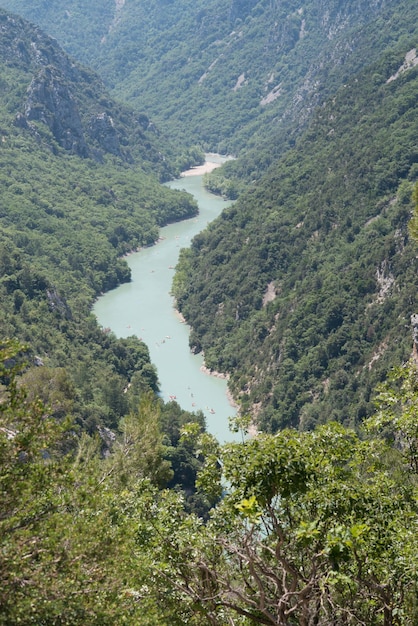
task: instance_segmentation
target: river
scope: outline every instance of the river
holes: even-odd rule
[[[205,374],[201,369],[203,362],[202,356],[191,354],[188,343],[189,328],[181,319],[174,307],[174,302],[170,293],[174,271],[181,248],[189,246],[193,237],[232,203],[208,192],[203,186],[203,176],[198,168],[179,179],[166,184],[174,189],[184,189],[194,196],[199,206],[199,216],[161,228],[159,243],[130,255],[126,259],[131,269],[132,280],[105,294],[98,299],[93,310],[101,326],[110,328],[119,337],[136,335],[148,345],[152,362],[157,368],[160,385],[160,394],[164,401],[176,400],[183,409],[190,411],[202,410],[206,418],[207,430],[222,443],[237,439],[228,429],[228,418],[236,415],[236,410],[228,400],[226,380]],[[222,162],[222,157],[207,154],[207,170]]]

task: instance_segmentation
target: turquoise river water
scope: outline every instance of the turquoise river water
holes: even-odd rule
[[[174,270],[181,248],[189,247],[191,239],[231,203],[206,191],[203,186],[202,175],[190,175],[168,183],[171,188],[186,190],[194,196],[199,206],[199,216],[161,228],[160,241],[155,245],[126,257],[132,273],[132,281],[105,294],[98,299],[93,310],[101,326],[110,328],[119,337],[136,335],[148,345],[152,363],[157,367],[161,396],[165,401],[176,400],[182,408],[191,411],[202,410],[206,418],[207,428],[221,443],[237,439],[228,429],[228,417],[237,415],[228,398],[226,380],[202,372],[203,356],[191,354],[188,343],[189,328],[181,319],[174,307],[174,302],[170,293]],[[216,156],[207,156],[209,162],[220,162]]]

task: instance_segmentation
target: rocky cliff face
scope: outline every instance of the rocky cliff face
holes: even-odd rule
[[[40,124],[49,130],[41,135],[45,142],[49,133],[52,151],[58,146],[81,157],[90,157],[100,161],[105,154],[111,154],[130,162],[135,151],[148,160],[154,162],[163,160],[162,155],[153,146],[152,137],[155,133],[149,120],[145,115],[138,115],[114,103],[108,96],[101,80],[92,72],[84,68],[65,54],[56,41],[46,36],[42,31],[16,16],[10,15],[0,9],[0,65],[11,66],[22,71],[21,103],[15,117],[15,124],[25,131],[38,135]]]
[[[104,151],[118,156],[122,156],[119,139],[112,117],[104,111],[93,115],[89,123],[88,128],[89,136],[94,140],[102,147]]]
[[[58,71],[49,66],[41,69],[31,82],[28,88],[23,115],[27,121],[38,121],[44,123],[50,130],[59,145],[65,149],[80,156],[85,157],[89,155],[89,150],[84,136],[84,132],[77,104],[69,88]]]
[[[20,0],[3,0],[3,5],[19,11],[53,34],[81,60],[97,68],[114,93],[144,109],[172,136],[192,145],[201,141],[215,150],[237,152],[248,145],[248,138],[260,133],[266,141],[276,131],[288,137],[288,126],[299,132],[322,101],[369,61],[378,58],[390,40],[398,41],[404,25],[416,22],[412,3],[408,0],[260,0],[129,0],[90,0],[84,3],[68,0],[63,7],[59,0],[37,3]],[[35,4],[43,4],[35,16]]]
[[[74,70],[76,65],[62,50],[54,40],[45,36],[40,29],[33,26],[16,16],[11,15],[0,9],[0,58],[4,63],[11,64],[16,67],[25,68],[31,66],[34,68],[44,66],[50,64],[60,69],[63,73],[71,75]]]
[[[31,26],[19,18],[0,12],[0,62],[6,65],[17,67],[26,73],[29,81],[25,94],[23,94],[20,110],[16,116],[16,125],[29,131],[35,132],[34,122],[41,122],[48,127],[57,143],[64,148],[81,156],[87,156],[89,152],[86,142],[77,103],[71,92],[70,82],[77,80],[77,65],[68,58],[54,41],[44,36],[40,30]]]
[[[59,72],[48,66],[40,70],[29,85],[23,114],[19,112],[17,119],[19,124],[30,128],[30,121],[40,121],[47,126],[60,146],[66,150],[83,157],[90,156],[97,153],[97,148],[93,154],[87,143],[92,142],[104,152],[123,157],[117,131],[112,117],[106,112],[102,111],[92,114],[84,129],[77,103],[63,77]],[[21,122],[23,117],[27,124]]]

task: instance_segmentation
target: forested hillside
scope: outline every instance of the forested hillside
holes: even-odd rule
[[[158,379],[146,346],[135,337],[119,340],[108,330],[101,330],[91,312],[93,301],[100,293],[130,279],[130,271],[122,255],[132,250],[155,242],[161,225],[196,214],[197,207],[189,196],[162,186],[158,180],[174,174],[176,166],[160,149],[158,133],[146,116],[114,102],[107,93],[97,75],[75,63],[53,41],[19,18],[0,12],[0,91],[1,131],[0,163],[1,193],[0,226],[0,342],[11,337],[26,345],[27,368],[23,376],[31,398],[41,397],[58,420],[72,417],[77,432],[102,433],[104,449],[109,446],[121,420],[136,408],[141,394],[150,393],[165,425],[167,443],[177,443],[176,423],[192,418],[176,408],[158,407]],[[176,453],[166,448],[167,457]]]
[[[415,414],[418,403],[416,365],[400,370],[390,385],[381,390],[379,412],[367,422],[361,436],[334,423],[307,433],[285,430],[276,435],[263,435],[220,448],[208,435],[198,436],[198,426],[189,426],[180,440],[183,473],[185,452],[191,455],[197,446],[206,461],[198,483],[214,504],[209,521],[185,512],[184,501],[178,490],[161,490],[161,486],[172,474],[155,420],[158,413],[150,397],[143,393],[136,410],[120,422],[120,434],[104,457],[96,439],[84,435],[74,447],[74,429],[70,422],[61,420],[37,398],[28,397],[19,375],[25,366],[20,357],[21,347],[14,342],[3,342],[0,351],[0,437],[2,506],[0,520],[0,624],[5,625],[108,625],[133,623],[139,626],[264,625],[350,626],[361,623],[371,626],[415,626],[417,618],[417,434]],[[171,433],[174,425],[172,411],[168,417]]]
[[[95,65],[114,92],[139,105],[135,111],[111,98],[97,74],[69,58],[56,42],[20,18],[0,11],[0,598],[0,626],[94,626],[227,626],[416,626],[418,620],[417,289],[418,212],[417,93],[417,9],[413,1],[319,1],[194,0],[30,2],[16,0],[2,3],[37,20],[75,55]],[[242,442],[222,446],[204,430],[204,418],[158,399],[158,377],[145,345],[136,337],[117,339],[109,329],[100,329],[90,311],[96,295],[130,278],[123,254],[156,240],[160,225],[195,214],[197,207],[190,197],[158,184],[202,156],[201,148],[239,149],[243,155],[247,157],[228,163],[208,184],[241,196],[182,255],[173,287],[181,310],[192,324],[191,348],[204,351],[208,367],[230,373],[230,385],[242,408],[232,427],[242,431]],[[254,422],[266,432],[248,436]]]
[[[207,149],[237,153],[254,145],[262,148],[273,133],[282,132],[285,139],[290,127],[296,132],[304,125],[319,104],[354,73],[409,36],[416,27],[416,8],[411,0],[328,0],[324,1],[218,0],[157,0],[121,2],[110,0],[69,0],[64,4],[58,0],[42,3],[26,0],[3,0],[2,5],[33,20],[57,38],[67,51],[96,69],[116,95],[144,111],[173,137],[190,145],[199,143]]]
[[[258,415],[260,427],[273,430],[287,426],[308,428],[332,418],[354,425],[371,411],[371,391],[392,365],[408,357],[411,350],[410,316],[417,308],[417,247],[408,238],[412,191],[417,177],[417,116],[418,70],[411,61],[406,72],[396,74],[405,61],[404,55],[386,57],[346,85],[317,114],[307,133],[277,162],[255,188],[244,195],[202,234],[196,237],[190,250],[183,251],[174,289],[179,308],[193,327],[191,349],[204,351],[207,367],[231,373],[230,386],[246,408]],[[414,49],[408,58],[416,59]]]

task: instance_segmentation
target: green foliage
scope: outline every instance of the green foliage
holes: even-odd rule
[[[0,624],[45,624],[56,625],[133,623],[143,626],[181,624],[181,611],[173,612],[158,600],[158,592],[148,574],[155,558],[136,550],[143,516],[152,513],[153,500],[159,497],[156,485],[164,483],[172,476],[159,424],[160,408],[150,391],[142,400],[136,411],[124,419],[115,440],[111,438],[104,458],[101,452],[104,443],[97,437],[77,436],[71,419],[61,419],[35,396],[31,399],[21,380],[26,364],[22,360],[24,349],[16,341],[6,341],[0,347],[0,488],[2,505],[0,519]],[[153,592],[145,591],[148,584]]]
[[[151,394],[144,398],[136,415],[132,414],[122,423],[120,434],[104,459],[99,455],[99,442],[84,435],[75,447],[67,444],[75,435],[70,421],[56,419],[38,399],[30,400],[19,380],[26,366],[22,359],[24,349],[16,342],[3,342],[0,358],[0,436],[2,512],[0,518],[1,571],[0,624],[109,624],[130,622],[143,626],[210,623],[214,626],[293,623],[326,626],[332,620],[342,626],[356,624],[412,626],[417,620],[417,478],[415,465],[404,462],[403,445],[414,428],[416,438],[417,371],[412,365],[403,371],[400,388],[382,391],[378,414],[368,423],[369,431],[389,426],[396,435],[393,441],[375,438],[361,440],[353,431],[332,423],[305,434],[287,429],[275,435],[262,434],[242,442],[221,446],[197,424],[189,424],[180,413],[171,437],[178,437],[183,422],[183,443],[194,444],[195,454],[204,456],[205,464],[200,483],[212,493],[224,492],[205,524],[198,516],[185,513],[183,499],[174,490],[159,491],[157,485],[168,469],[158,422],[165,423]],[[405,458],[411,460],[410,445]]]
[[[174,160],[175,165],[176,173],[180,173],[194,166],[203,164],[205,160],[205,155],[202,149],[198,146],[193,146],[181,149],[179,145],[179,148],[181,151]]]
[[[130,484],[135,484],[138,480],[146,478],[158,486],[165,486],[173,476],[169,461],[165,459],[167,450],[163,443],[163,435],[160,429],[159,416],[159,407],[154,395],[149,392],[142,397],[136,411],[125,417],[119,422],[120,437],[112,448],[112,471],[117,477],[123,487]]]
[[[193,240],[191,249],[181,255],[173,289],[179,309],[193,328],[190,339],[192,350],[202,350],[209,368],[230,373],[230,386],[245,412],[256,412],[260,428],[273,432],[289,425],[308,430],[331,419],[354,425],[372,412],[372,390],[393,365],[409,358],[411,339],[409,319],[416,310],[416,245],[408,236],[412,192],[416,176],[416,134],[415,97],[418,73],[415,67],[391,82],[385,82],[402,63],[402,54],[395,61],[387,57],[348,84],[319,111],[314,122],[293,148],[272,166],[262,180]],[[380,77],[378,85],[372,78],[377,71]]]
[[[87,468],[81,460],[61,453],[73,435],[69,423],[56,421],[38,399],[27,401],[24,390],[17,385],[19,346],[14,341],[2,344],[0,359],[0,377],[5,386],[2,392],[0,407],[1,498],[2,502],[0,520],[1,565],[0,624],[39,624],[110,623],[121,615],[118,598],[120,581],[112,576],[124,524],[119,527],[110,524],[111,497],[102,490],[95,466]]]
[[[141,528],[149,528],[147,535],[142,531],[138,537],[138,545],[154,554],[159,590],[164,589],[169,599],[212,624],[283,624],[326,625],[332,622],[341,625],[360,623],[374,625],[413,625],[416,619],[416,497],[416,477],[403,467],[396,453],[379,440],[361,441],[353,432],[334,423],[310,433],[298,433],[289,429],[276,435],[261,435],[242,444],[230,444],[218,450],[218,462],[223,474],[213,473],[213,482],[228,486],[222,502],[215,509],[207,525],[183,516],[178,504],[171,507],[167,517],[167,500],[159,500],[157,514],[145,517]]]
[[[56,43],[22,20],[0,12],[2,35],[0,47],[0,78],[2,85],[0,98],[1,126],[0,160],[2,195],[0,214],[0,337],[14,337],[30,345],[29,364],[33,367],[24,374],[32,398],[41,397],[58,419],[71,414],[80,429],[94,434],[101,426],[116,429],[120,419],[137,408],[141,394],[158,391],[157,373],[151,364],[147,347],[135,337],[119,340],[106,329],[101,330],[90,312],[94,299],[102,292],[130,279],[130,271],[122,256],[129,252],[157,241],[160,226],[196,214],[197,206],[189,196],[162,186],[158,181],[178,171],[163,151],[157,132],[148,129],[149,120],[112,101],[97,76],[69,60]],[[58,122],[62,111],[79,119],[89,155],[72,154],[54,134],[54,122],[49,125],[43,119]],[[63,98],[54,100],[53,95],[37,102],[43,113],[40,119],[23,118],[35,103],[27,96],[35,81],[49,73],[57,77],[56,91]],[[113,144],[100,143],[89,135],[89,123],[98,114],[113,119],[109,134],[119,146],[117,153],[105,150]],[[49,94],[47,83],[38,93]]]
[[[175,490],[182,490],[185,498],[186,506],[191,510],[203,516],[207,515],[208,504],[204,497],[196,493],[196,482],[197,474],[203,463],[196,453],[196,437],[186,440],[182,435],[184,429],[193,429],[196,435],[202,434],[205,430],[205,419],[203,413],[199,412],[192,415],[182,409],[176,402],[172,401],[164,405],[161,410],[160,419],[161,429],[165,437],[165,441],[168,446],[167,458],[169,459],[173,475],[167,486]]]
[[[299,131],[321,103],[362,68],[376,60],[399,42],[416,35],[416,6],[409,1],[379,2],[330,0],[320,5],[312,0],[279,2],[262,1],[180,0],[169,2],[136,0],[117,5],[109,0],[68,1],[65,6],[58,0],[35,4],[24,0],[4,0],[3,5],[35,22],[52,35],[75,57],[97,70],[118,98],[122,97],[144,112],[180,144],[193,145],[197,143],[223,153],[234,153],[257,146],[258,157],[240,164],[241,171],[247,169],[248,179],[253,180],[260,163],[268,164]]]
[[[402,453],[411,471],[418,475],[418,421],[417,417],[418,395],[418,383],[416,363],[412,361],[401,367],[396,368],[391,372],[387,381],[379,386],[376,400],[377,412],[365,422],[364,426],[367,432],[376,432],[391,440]]]
[[[196,516],[185,513],[182,498],[173,491],[159,491],[156,484],[167,469],[158,428],[159,412],[151,395],[144,399],[137,413],[124,420],[120,436],[104,460],[99,456],[98,442],[85,435],[68,453],[68,439],[75,438],[71,423],[54,418],[39,400],[29,400],[18,380],[25,367],[21,346],[14,341],[2,344],[0,364],[1,395],[0,410],[0,434],[2,513],[0,517],[1,568],[0,623],[94,624],[135,623],[141,626],[197,624],[266,624],[295,623],[325,625],[336,619],[340,626],[354,624],[413,626],[416,620],[417,482],[415,469],[405,462],[396,445],[374,438],[363,441],[353,432],[333,423],[306,434],[288,430],[221,447],[197,425],[185,426],[184,442],[195,442],[206,461],[203,482],[212,493],[221,489],[224,495],[205,524]],[[405,382],[389,399],[384,394],[373,428],[388,424],[403,437],[406,423],[416,422],[411,409],[416,407],[416,369],[411,366],[402,378]]]
[[[94,75],[70,62],[54,43],[23,22],[0,12],[2,65],[0,79],[2,207],[0,211],[0,336],[17,336],[31,347],[4,340],[0,347],[0,624],[137,624],[141,626],[212,626],[264,624],[411,626],[417,622],[417,386],[415,369],[406,367],[380,392],[378,413],[367,423],[368,439],[339,424],[315,425],[332,419],[354,426],[371,411],[372,388],[392,364],[409,352],[409,318],[416,308],[416,250],[407,237],[412,192],[416,179],[416,68],[387,83],[416,41],[416,8],[410,3],[327,3],[327,20],[321,6],[251,1],[175,3],[159,2],[115,4],[71,1],[64,8],[53,1],[31,7],[32,15],[55,25],[78,52],[82,45],[116,87],[122,85],[126,98],[139,99],[189,145],[258,147],[269,135],[263,150],[208,177],[207,184],[223,194],[247,193],[183,253],[173,287],[180,307],[193,324],[192,345],[213,369],[230,371],[233,390],[266,430],[276,431],[222,447],[204,431],[204,418],[157,400],[158,380],[146,347],[134,336],[120,341],[89,314],[94,296],[130,278],[121,254],[156,240],[159,226],[197,211],[188,197],[160,187],[156,181],[202,158],[201,148],[192,147],[175,158],[146,115],[138,115],[111,101]],[[27,94],[41,77],[76,105],[83,134],[93,119],[112,119],[119,146],[116,153],[101,132],[86,139],[84,154],[72,151],[57,131],[43,102],[28,102]],[[323,105],[302,139],[296,138],[315,106],[342,84],[341,92]],[[284,91],[271,107],[259,102],[279,79]],[[351,81],[352,72],[378,57],[380,62]],[[249,417],[239,417],[234,427],[248,432]],[[399,48],[388,56],[381,52],[399,38]],[[308,91],[302,106],[294,106],[302,89]],[[254,189],[249,186],[270,166],[270,170]],[[244,69],[244,84],[233,89]]]
[[[412,193],[412,197],[414,204],[414,210],[412,218],[409,224],[409,229],[412,237],[418,242],[418,184],[416,184],[414,188]],[[411,197],[411,189],[410,186],[407,190],[407,194]]]
[[[229,178],[227,172],[227,166],[223,166],[222,170],[215,170],[209,174],[205,174],[204,181],[205,187],[212,193],[234,200],[239,196],[240,192],[245,188],[244,184],[236,179]]]

